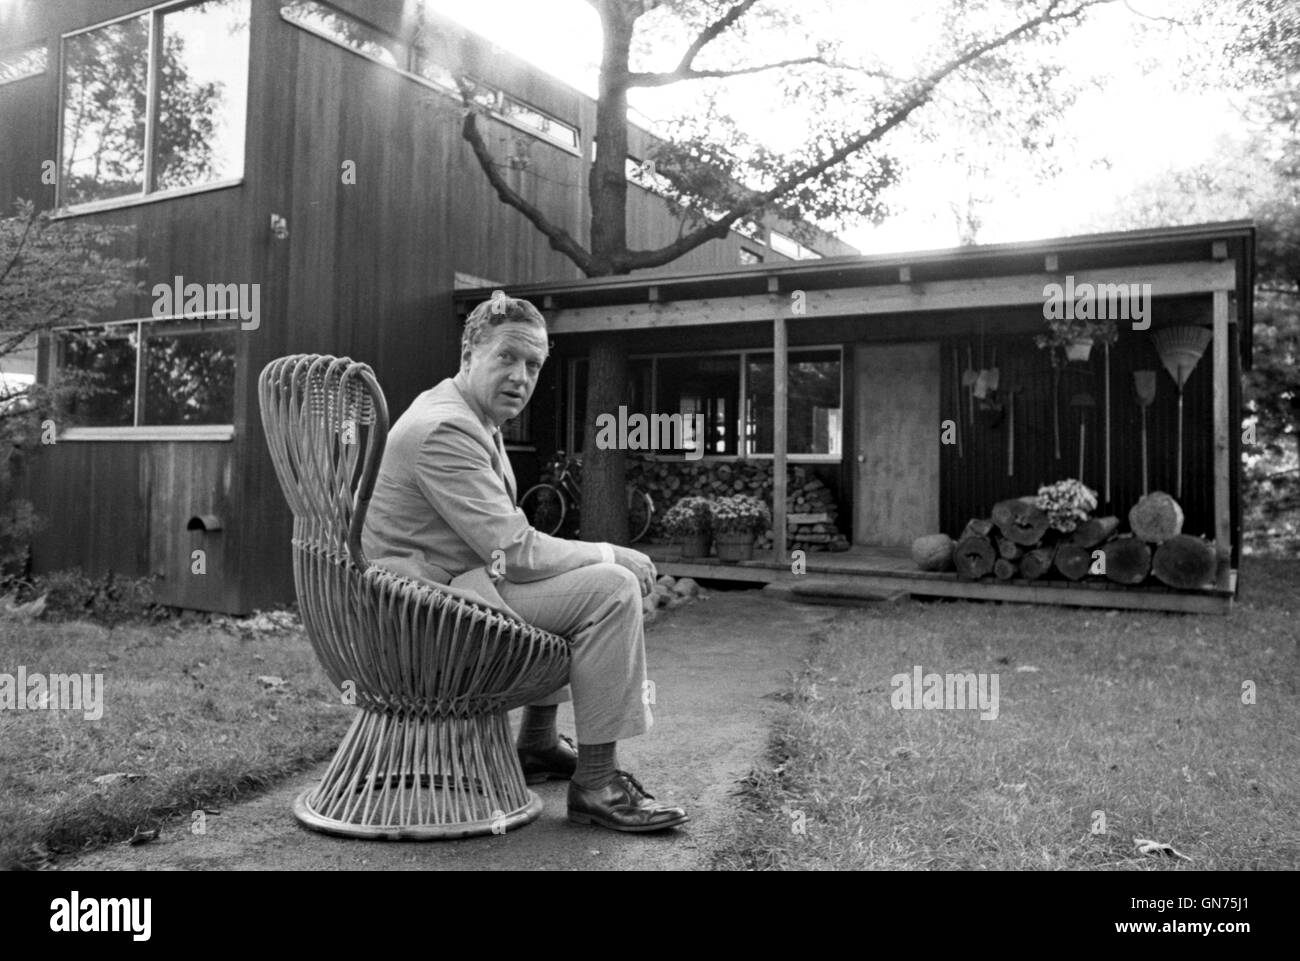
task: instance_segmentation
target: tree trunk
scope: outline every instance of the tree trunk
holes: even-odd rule
[[[1017,561],[1024,555],[1025,551],[1023,547],[1008,539],[1003,538],[998,541],[997,546],[1000,557],[1009,561]]]
[[[1196,537],[1179,534],[1164,540],[1156,550],[1152,563],[1152,571],[1158,579],[1169,586],[1181,589],[1195,589],[1208,588],[1214,585],[1217,563],[1216,551],[1213,545]]]
[[[1105,556],[1105,572],[1108,579],[1117,583],[1129,585],[1140,584],[1149,575],[1151,563],[1151,551],[1147,544],[1138,537],[1121,537],[1106,543],[1103,549]]]
[[[625,161],[628,152],[627,103],[626,85],[635,16],[624,3],[606,0],[599,5],[604,41],[595,132],[596,154],[588,184],[592,211],[590,240],[593,264],[587,275],[596,276],[628,272],[618,261],[627,249],[627,185]],[[629,536],[625,490],[626,457],[623,449],[600,450],[595,443],[595,418],[602,413],[617,414],[620,405],[626,403],[626,350],[618,333],[594,335],[589,341],[586,417],[584,428],[581,535],[584,540],[626,544]]]
[[[582,481],[581,538],[588,541],[603,541],[624,545],[628,543],[628,525],[626,495],[626,453],[618,446],[604,451],[596,446],[596,419],[602,412],[617,415],[618,407],[626,402],[626,351],[618,333],[595,336],[590,340],[586,416],[584,434]]]
[[[1016,563],[1001,556],[994,564],[994,574],[997,579],[1002,580],[1008,580],[1016,576],[1018,569]]]
[[[973,535],[964,538],[957,544],[953,556],[954,565],[961,576],[973,579],[977,579],[992,572],[996,555],[992,545],[987,538]]]

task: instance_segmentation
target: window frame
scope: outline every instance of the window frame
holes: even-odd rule
[[[57,104],[56,197],[54,219],[133,206],[242,185],[247,167],[249,100],[252,94],[252,84],[247,82],[244,109],[244,156],[240,157],[241,171],[240,176],[164,190],[148,190],[153,174],[153,141],[156,131],[158,66],[156,58],[162,39],[159,29],[159,18],[171,12],[200,4],[204,0],[168,0],[115,17],[59,34],[58,47],[58,97]],[[64,150],[66,43],[68,39],[143,16],[149,16],[149,83],[154,96],[146,96],[146,123],[144,137],[144,162],[141,193],[72,204],[63,204],[64,184]],[[253,0],[248,0],[250,16],[249,54],[247,68],[250,82],[252,74],[251,20]]]
[[[651,360],[651,407],[658,403],[659,383],[659,363],[661,359],[680,357],[731,356],[736,358],[739,365],[739,408],[736,413],[738,445],[743,447],[745,440],[744,425],[748,418],[747,403],[748,368],[750,355],[765,355],[773,353],[771,346],[699,351],[675,351],[629,354],[628,360]],[[836,351],[840,366],[840,454],[805,454],[787,453],[788,462],[836,464],[843,463],[845,448],[844,436],[845,366],[845,345],[837,343],[792,346],[787,349],[787,356],[799,353]],[[584,356],[569,357],[566,366],[567,383],[564,393],[568,404],[563,418],[567,452],[574,453],[578,426],[573,415],[576,408],[577,364],[589,360]],[[703,454],[701,460],[717,462],[774,460],[775,453],[759,453],[745,454],[743,450],[735,454]],[[655,461],[675,462],[683,459],[681,454],[645,451],[637,453],[650,456]]]
[[[44,52],[44,61],[41,68],[37,71],[6,79],[0,77],[0,87],[43,76],[49,71],[49,40],[40,40],[29,43],[0,49],[0,59],[16,55],[20,56],[40,50]]]
[[[234,422],[239,402],[237,389],[233,394],[232,423],[210,424],[103,426],[72,425],[59,429],[56,419],[56,441],[232,441],[235,434]],[[49,349],[40,380],[47,384],[54,384],[61,370],[59,338],[64,332],[132,325],[136,327],[135,369],[133,407],[133,417],[138,419],[145,387],[142,378],[144,349],[144,325],[182,320],[195,321],[231,321],[230,317],[209,311],[199,314],[175,314],[158,317],[136,317],[99,323],[62,325],[48,329]],[[236,334],[235,377],[238,385],[239,346],[238,335],[240,328],[236,319],[232,330]]]

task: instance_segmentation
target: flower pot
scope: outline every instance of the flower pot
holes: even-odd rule
[[[694,558],[707,557],[710,550],[710,536],[706,533],[698,533],[681,536],[682,558]]]
[[[715,536],[715,542],[718,558],[725,562],[735,562],[752,560],[755,535],[751,532],[718,532]]]
[[[1093,343],[1091,339],[1086,338],[1082,338],[1073,341],[1066,345],[1065,350],[1066,356],[1068,361],[1078,361],[1085,362],[1089,359]]]

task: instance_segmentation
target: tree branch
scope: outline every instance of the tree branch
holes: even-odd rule
[[[648,88],[664,86],[687,80],[730,78],[794,66],[814,63],[823,64],[828,63],[819,56],[808,56],[755,66],[728,70],[722,69],[700,70],[679,67],[670,72],[653,73],[639,72],[629,73],[625,79],[626,86]]]
[[[759,1],[757,0],[742,0],[733,6],[720,18],[707,26],[688,47],[673,73],[690,72],[695,59],[704,48],[733,25]]]
[[[462,132],[463,138],[470,144],[478,163],[502,202],[523,214],[549,241],[552,248],[565,255],[587,274],[592,266],[592,255],[569,232],[551,222],[539,209],[524,198],[508,184],[496,168],[495,161],[477,126],[475,111],[467,107]],[[468,93],[462,89],[463,94],[468,103]]]
[[[759,192],[750,200],[730,210],[720,219],[663,247],[652,250],[628,251],[616,260],[621,272],[662,266],[673,261],[710,240],[724,237],[735,223],[808,181],[816,179],[901,124],[917,109],[927,103],[940,83],[949,76],[993,50],[1006,45],[1043,26],[1078,17],[1088,8],[1115,0],[1082,0],[1060,12],[1061,0],[1052,0],[1040,14],[995,37],[972,46],[959,56],[945,63],[918,81],[913,90],[887,117],[865,132],[853,138],[820,160],[788,175],[768,190]]]
[[[18,241],[13,255],[4,269],[0,274],[0,283],[3,283],[18,263],[23,249],[31,230],[39,215],[33,206],[25,224],[23,231]]]

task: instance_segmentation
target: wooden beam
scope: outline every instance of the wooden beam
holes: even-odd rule
[[[1232,539],[1230,505],[1230,460],[1233,447],[1231,431],[1240,428],[1229,423],[1230,410],[1229,397],[1229,305],[1227,291],[1215,291],[1212,295],[1213,325],[1212,355],[1213,367],[1213,492],[1215,541],[1218,548],[1230,548]]]
[[[1057,254],[1047,254],[1044,259],[1044,270],[1048,273],[1057,273],[1059,270],[1059,259]]]
[[[798,322],[817,317],[857,316],[1016,306],[1040,306],[1044,303],[1044,277],[1040,274],[901,284],[889,284],[806,291],[805,312]],[[558,309],[552,316],[551,333],[557,334],[771,321],[773,298],[769,293],[716,298],[687,299],[655,304],[640,303]],[[1081,284],[1150,284],[1153,297],[1235,290],[1236,281],[1235,262],[1204,261],[1084,271],[1074,274],[1076,291]],[[769,290],[780,281],[775,277],[769,277]]]
[[[787,326],[784,306],[778,306],[773,323],[774,331],[774,402],[773,406],[774,426],[773,495],[773,548],[777,559],[785,561],[786,555],[787,444],[788,360]],[[743,409],[744,398],[740,401]]]
[[[1211,255],[1213,260],[1225,260],[1228,256],[1228,249],[1227,242],[1222,240],[1212,242],[1211,248],[1212,252]]]
[[[904,284],[910,284],[912,280],[910,266],[903,266],[899,268],[899,283]]]
[[[660,301],[660,288],[657,286],[650,286],[647,290],[647,300],[651,303],[656,303]]]

